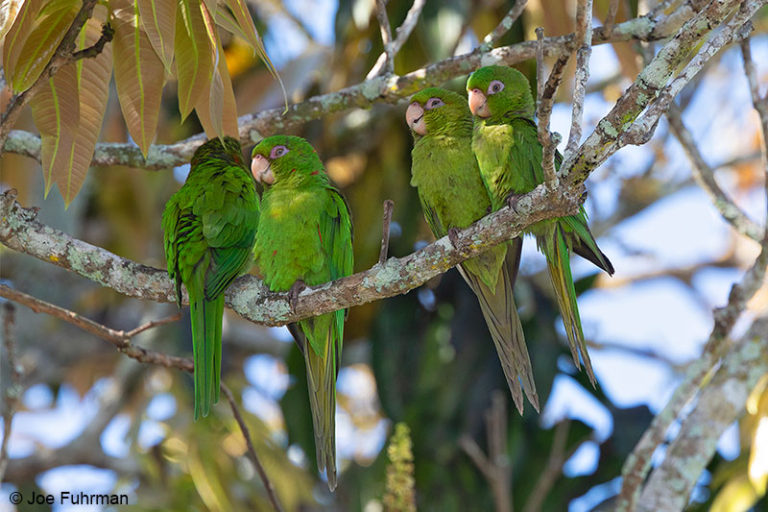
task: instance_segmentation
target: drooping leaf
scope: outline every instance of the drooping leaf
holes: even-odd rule
[[[54,175],[65,171],[71,167],[71,149],[80,117],[76,70],[75,64],[71,63],[61,68],[38,92],[30,102],[31,109],[35,123],[41,134],[41,155],[45,184],[46,197],[54,181]]]
[[[15,19],[17,14],[22,7],[23,3],[22,0],[2,0],[0,3],[0,41],[2,40],[11,27]]]
[[[37,79],[53,55],[79,9],[79,3],[75,0],[54,0],[43,4],[31,28],[26,34],[18,33],[19,37],[26,35],[23,41],[17,57],[10,69],[6,68],[6,79],[16,93],[21,92],[29,88]],[[24,20],[20,25],[25,25]]]
[[[110,45],[106,45],[100,54],[94,58],[82,59],[61,69],[48,84],[30,101],[36,124],[41,131],[42,143],[42,155],[46,194],[56,182],[67,206],[74,199],[84,182],[92,157],[106,108],[112,67],[112,51]],[[82,49],[93,45],[101,35],[101,24],[106,18],[106,8],[97,4],[93,17],[86,24],[77,39],[77,48]]]
[[[178,96],[179,108],[182,119],[186,118],[197,103],[206,86],[210,83],[215,65],[215,47],[211,42],[203,16],[201,0],[180,0],[176,16],[175,49],[176,74],[178,82]]]
[[[115,77],[117,92],[123,114],[130,133],[145,156],[156,134],[164,77],[164,68],[139,20],[138,4],[133,0],[111,0],[112,20],[114,29],[113,50]]]
[[[252,18],[243,0],[225,0],[226,7],[220,7],[216,12],[217,17],[216,21],[225,29],[247,41],[250,44],[254,51],[265,64],[272,75],[278,78],[277,72],[267,54],[262,41],[258,34]]]
[[[43,4],[42,0],[26,0],[21,6],[12,24],[7,29],[3,50],[3,63],[6,79],[14,74],[22,48],[34,25],[34,22]]]
[[[71,168],[65,173],[54,173],[53,177],[58,186],[67,206],[81,189],[91,162],[96,142],[100,133],[108,99],[110,78],[112,71],[112,45],[106,45],[101,53],[94,58],[82,59],[76,62],[77,79],[80,107],[79,121],[71,151]],[[101,34],[100,23],[96,14],[103,6],[97,5],[92,19],[87,22],[78,39],[78,49],[90,47],[98,40]],[[102,18],[106,18],[105,11]]]
[[[173,59],[174,47],[174,37],[176,24],[175,20],[176,16],[177,2],[172,0],[137,0],[142,25],[154,49],[165,67],[166,72],[170,73]]]
[[[218,61],[212,79],[201,96],[199,101],[195,108],[199,120],[209,138],[219,136],[229,135],[238,138],[237,110],[234,93],[226,62],[221,44],[217,42]]]

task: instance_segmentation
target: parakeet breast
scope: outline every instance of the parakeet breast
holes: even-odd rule
[[[303,189],[273,187],[263,194],[261,217],[254,250],[255,259],[263,278],[272,291],[287,291],[298,279],[302,280],[308,285],[320,284],[329,280],[330,276],[325,264],[326,259],[323,251],[319,223],[319,215],[324,212],[328,198],[322,189],[307,188]]]

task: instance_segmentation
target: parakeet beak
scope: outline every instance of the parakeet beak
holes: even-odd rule
[[[271,169],[271,163],[263,155],[257,154],[252,157],[251,170],[256,181],[263,183],[270,186],[274,181],[274,176]]]
[[[487,99],[484,93],[479,89],[475,88],[468,91],[468,101],[469,107],[473,115],[484,118],[489,117],[491,114],[487,104]]]
[[[406,113],[406,118],[408,126],[416,133],[420,135],[425,135],[427,131],[424,119],[424,109],[417,102],[413,102],[408,107]]]

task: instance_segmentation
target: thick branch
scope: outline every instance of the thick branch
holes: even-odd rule
[[[312,316],[404,293],[492,246],[518,236],[524,228],[540,220],[575,213],[579,204],[579,194],[546,189],[542,186],[519,198],[515,212],[505,207],[458,233],[458,251],[447,236],[404,258],[391,258],[384,264],[336,281],[303,290],[294,309],[290,308],[286,293],[277,294],[268,291],[261,281],[250,275],[240,277],[226,292],[227,304],[240,315],[254,322],[269,325],[281,325]],[[0,216],[4,221],[0,226],[0,241],[8,247],[62,267],[125,295],[163,302],[174,302],[174,290],[166,272],[128,260],[39,223],[34,210],[21,207],[15,200],[15,195],[10,191],[0,195]]]
[[[768,338],[768,317],[763,317],[754,323],[747,334],[724,359],[722,364],[712,380],[702,391],[693,410],[683,422],[678,436],[668,449],[663,463],[653,471],[638,501],[637,510],[641,512],[669,512],[683,510],[688,502],[690,494],[713,455],[721,435],[743,412],[747,398],[762,376],[768,373],[768,352],[764,349]]]
[[[378,77],[331,93],[319,95],[288,107],[287,112],[281,107],[239,117],[240,136],[243,143],[249,144],[269,135],[290,132],[310,120],[356,107],[367,108],[374,102],[396,103],[425,87],[439,84],[486,64],[512,64],[535,57],[537,42],[529,41],[484,52],[475,52],[446,59],[402,76]],[[187,163],[195,150],[206,139],[203,133],[171,145],[151,145],[146,160],[136,145],[129,143],[97,143],[92,162],[93,166],[121,165],[150,169],[165,169]],[[593,44],[633,40],[653,41],[667,37],[675,32],[681,23],[695,14],[692,5],[686,2],[676,11],[669,15],[657,9],[641,17],[616,25],[610,38],[606,37],[602,27],[594,28],[592,38]],[[28,132],[13,130],[5,144],[4,151],[26,155],[40,161],[40,138]],[[571,51],[575,40],[574,33],[565,36],[547,37],[543,42],[546,56],[558,56]]]

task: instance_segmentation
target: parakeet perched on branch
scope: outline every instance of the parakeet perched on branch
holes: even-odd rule
[[[479,69],[470,76],[467,83],[468,102],[475,119],[472,147],[477,159],[482,177],[490,192],[493,209],[497,210],[506,205],[510,196],[528,193],[544,180],[542,165],[542,147],[537,136],[537,128],[533,120],[535,108],[528,81],[523,74],[512,68],[500,66],[488,66]],[[587,225],[586,213],[582,207],[577,215],[545,220],[531,226],[529,232],[536,236],[538,249],[544,254],[563,319],[574,363],[580,368],[580,356],[593,385],[595,380],[582,329],[570,265],[570,251],[577,253],[611,275],[614,271],[611,262],[599,248]],[[559,169],[563,157],[557,152],[554,165]]]
[[[351,274],[353,269],[352,228],[348,206],[339,191],[330,183],[325,169],[316,152],[308,142],[299,137],[278,135],[264,139],[253,149],[251,169],[254,177],[264,185],[261,219],[254,249],[255,260],[267,286],[273,291],[289,291],[292,304],[303,287],[325,283]],[[335,455],[335,385],[341,356],[345,311],[340,310],[290,324],[289,328],[304,356],[307,373],[310,405],[313,420],[318,468],[326,472],[329,488],[333,491],[337,485]]]
[[[195,419],[207,416],[212,406],[219,398],[220,382],[222,325],[224,302],[224,291],[235,278],[249,267],[259,219],[259,200],[253,178],[244,163],[239,142],[231,137],[211,139],[197,149],[191,161],[191,168],[185,184],[169,199],[163,214],[162,223],[168,272],[175,284],[177,303],[181,306],[182,297],[181,288],[183,283],[189,294],[194,360],[194,401]]]
[[[473,120],[465,98],[453,92],[437,88],[427,88],[413,96],[406,113],[406,119],[415,141],[412,153],[412,174],[411,185],[417,187],[425,217],[435,237],[448,235],[453,239],[457,228],[465,228],[488,213],[491,205],[487,190],[482,181],[476,160],[471,148]],[[522,240],[518,237],[510,242],[493,247],[481,255],[464,262],[457,267],[462,276],[477,296],[485,319],[498,353],[514,401],[521,414],[523,409],[523,391],[538,412],[539,406],[531,364],[513,294],[513,287],[519,265]]]

